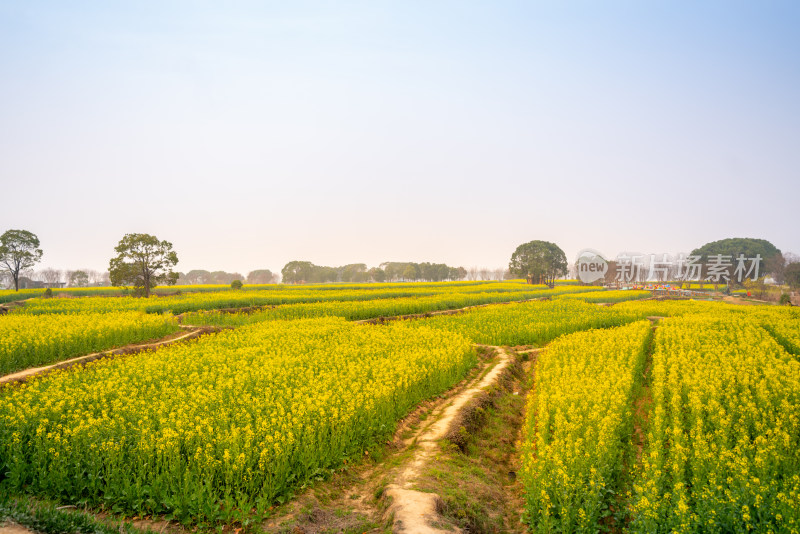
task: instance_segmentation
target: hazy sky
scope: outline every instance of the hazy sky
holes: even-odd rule
[[[613,256],[621,251],[686,252],[708,241],[734,236],[767,238],[782,250],[800,253],[800,2],[640,2],[407,2],[49,2],[0,0],[0,229],[25,228],[39,235],[45,254],[41,267],[105,269],[119,239],[127,232],[150,232],[175,244],[182,272],[195,268],[246,272],[260,267],[278,270],[289,260],[302,259],[325,265],[395,261],[436,261],[456,265],[502,267],[518,244],[534,239],[554,241],[572,258],[585,246]]]

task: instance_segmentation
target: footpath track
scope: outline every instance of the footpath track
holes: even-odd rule
[[[65,369],[78,365],[82,365],[100,359],[113,356],[134,354],[140,352],[150,350],[188,340],[197,338],[203,335],[222,330],[218,327],[181,325],[183,332],[172,334],[156,342],[133,344],[118,348],[77,357],[45,366],[30,368],[0,377],[0,386],[16,383],[22,383],[36,376],[56,370]]]
[[[173,334],[155,342],[133,344],[115,349],[93,353],[48,365],[26,369],[0,377],[0,386],[13,383],[23,382],[35,376],[48,372],[85,364],[105,357],[129,354],[156,349],[160,347],[191,339],[232,327],[201,326],[186,324],[178,325],[187,332],[179,335]],[[440,315],[451,315],[460,314],[473,309],[489,306],[543,300],[547,298],[540,298],[474,305],[456,309],[444,310],[415,314],[381,317],[352,321],[355,324],[382,324],[389,321],[420,319]],[[240,309],[220,310],[229,313],[245,310],[251,312],[269,308],[272,306]],[[16,302],[7,303],[4,307],[21,305]],[[184,313],[176,316],[180,322],[183,318]]]
[[[487,365],[478,376],[456,393],[440,402],[431,412],[431,423],[419,429],[414,437],[409,440],[416,448],[413,455],[398,471],[392,483],[386,487],[385,495],[392,500],[386,514],[393,519],[393,532],[403,533],[436,534],[454,531],[452,526],[446,529],[435,526],[445,523],[437,511],[438,494],[418,491],[413,488],[433,456],[435,451],[450,432],[454,422],[467,403],[498,381],[506,368],[510,366],[512,357],[508,353],[505,348],[497,346],[483,346],[495,350],[496,359]]]

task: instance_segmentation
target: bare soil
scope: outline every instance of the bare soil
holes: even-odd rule
[[[399,423],[394,434],[378,457],[367,457],[356,465],[346,466],[327,480],[315,484],[285,505],[276,508],[273,518],[260,525],[263,531],[298,534],[310,534],[336,532],[397,532],[420,533],[459,532],[456,528],[441,516],[439,510],[441,503],[436,494],[417,491],[414,484],[423,474],[428,463],[442,444],[459,412],[478,393],[497,379],[510,361],[505,352],[497,353],[481,348],[482,352],[490,352],[491,359],[476,368],[471,375],[444,395],[421,404]]]
[[[425,533],[436,533],[458,531],[455,527],[442,528],[438,526],[446,523],[437,512],[439,497],[435,494],[416,491],[412,488],[422,475],[434,452],[449,431],[454,420],[466,404],[483,390],[493,384],[509,364],[510,358],[503,348],[497,347],[498,361],[490,370],[470,386],[453,396],[447,404],[439,407],[434,413],[435,420],[428,426],[422,429],[415,438],[416,448],[414,454],[397,474],[391,484],[386,489],[385,493],[392,501],[387,512],[393,520],[394,532]]]

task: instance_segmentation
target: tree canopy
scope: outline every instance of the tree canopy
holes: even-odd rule
[[[529,284],[543,283],[552,287],[556,278],[566,275],[568,271],[568,264],[563,250],[553,243],[545,241],[535,240],[518,246],[512,255],[509,265],[509,269],[512,274],[526,279]]]
[[[20,272],[24,271],[31,268],[42,259],[43,252],[40,248],[40,241],[36,235],[26,230],[7,230],[0,238],[0,262],[7,270],[13,280],[16,292],[19,290],[19,282]]]
[[[258,269],[248,273],[246,280],[248,284],[271,284],[276,283],[277,276],[271,270],[267,269]]]
[[[89,280],[88,273],[82,270],[78,270],[71,273],[69,277],[69,285],[72,287],[87,287],[89,284]]]
[[[785,282],[794,288],[800,288],[800,262],[797,262],[788,264],[784,271]]]
[[[741,253],[746,259],[755,258],[759,254],[761,258],[758,268],[758,277],[762,276],[767,272],[767,267],[776,262],[781,254],[780,250],[767,240],[750,238],[728,238],[708,243],[692,251],[691,255],[701,257],[701,262],[704,266],[709,262],[709,258],[719,256],[730,257],[731,264],[725,271],[724,278],[731,279],[736,265],[737,258]]]
[[[113,286],[132,286],[137,294],[149,297],[152,288],[162,284],[175,285],[179,275],[171,269],[178,263],[178,256],[172,249],[172,244],[166,241],[159,241],[157,237],[147,234],[126,234],[115,249],[118,255],[110,260],[109,267],[111,282]]]

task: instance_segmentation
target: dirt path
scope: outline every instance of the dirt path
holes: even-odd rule
[[[11,311],[15,308],[23,307],[25,301],[29,300],[31,299],[22,299],[15,301],[11,301],[1,304],[0,305],[0,314],[7,313]]]
[[[505,368],[510,364],[510,357],[502,347],[493,347],[499,359],[490,370],[477,378],[460,392],[450,398],[443,404],[433,410],[431,423],[419,430],[413,440],[417,447],[413,455],[399,471],[391,484],[387,486],[385,494],[393,500],[386,514],[393,518],[393,531],[399,533],[403,532],[425,534],[453,532],[452,527],[448,529],[440,528],[435,525],[444,523],[437,511],[438,495],[431,493],[424,493],[413,489],[415,483],[419,478],[439,444],[446,436],[455,418],[468,402],[483,390],[496,382]]]
[[[77,365],[82,365],[108,356],[133,354],[139,352],[156,348],[199,337],[205,334],[218,331],[216,327],[181,325],[183,332],[179,331],[156,342],[129,345],[124,347],[77,357],[45,366],[30,368],[0,377],[0,386],[13,383],[21,383],[33,377],[50,371],[64,369]]]

